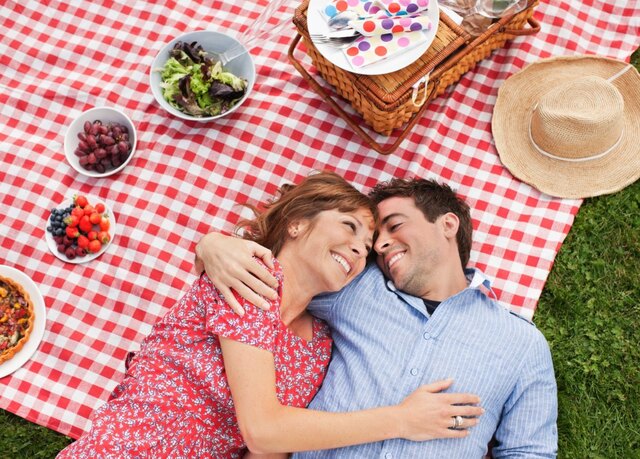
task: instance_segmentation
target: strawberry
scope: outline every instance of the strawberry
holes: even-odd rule
[[[96,240],[97,238],[97,234],[99,234],[95,231],[90,231],[89,233],[88,231],[87,237],[89,240],[90,241]]]
[[[88,201],[86,197],[83,195],[77,195],[74,197],[74,201],[76,205],[82,208],[84,208],[87,204],[88,206]]]
[[[101,250],[102,245],[99,240],[95,239],[97,240],[91,240],[88,247],[88,251],[91,253],[96,253]]]
[[[83,207],[84,215],[88,216],[92,214],[95,210],[90,204],[88,204]]]
[[[67,226],[65,230],[67,237],[71,239],[78,237],[79,233],[78,229],[75,227]]]
[[[110,237],[109,233],[105,231],[102,231],[98,233],[97,238],[102,244],[106,244],[110,241]]]
[[[87,249],[89,245],[89,238],[83,235],[79,235],[77,239],[77,244],[79,248]]]
[[[95,209],[99,214],[103,214],[104,213],[106,209],[104,204],[100,202],[95,205]]]
[[[75,215],[79,220],[83,215],[84,217],[84,211],[81,207],[77,206],[73,208],[71,212],[71,215]]]
[[[108,231],[110,227],[110,222],[108,218],[103,216],[101,219],[99,224],[100,226],[101,231]]]
[[[93,224],[92,224],[88,215],[84,215],[80,220],[78,225],[79,229],[85,233],[91,232],[93,228]]]
[[[89,219],[92,224],[96,225],[100,223],[102,216],[101,214],[96,211],[94,211],[90,216],[89,214]]]
[[[79,220],[78,216],[72,214],[70,215],[64,219],[64,223],[69,227],[74,227],[78,226]]]

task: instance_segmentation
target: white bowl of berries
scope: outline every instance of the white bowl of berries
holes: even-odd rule
[[[105,252],[116,234],[116,221],[112,211],[104,200],[91,196],[78,193],[71,198],[64,201],[51,210],[47,223],[45,238],[50,251],[61,260],[76,264],[90,261],[98,257]]]
[[[91,177],[104,177],[118,173],[127,165],[133,156],[136,148],[137,137],[134,125],[128,116],[123,112],[115,108],[107,107],[95,107],[84,112],[72,122],[66,133],[64,141],[65,156],[72,167],[81,174]]]

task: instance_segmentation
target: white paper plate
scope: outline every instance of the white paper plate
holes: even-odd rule
[[[371,64],[355,70],[349,63],[344,54],[344,50],[334,48],[325,44],[314,43],[320,54],[333,64],[340,68],[356,74],[373,75],[387,74],[403,68],[409,65],[418,59],[429,47],[436,37],[439,21],[438,5],[437,0],[431,0],[427,11],[427,15],[431,21],[432,25],[431,29],[423,32],[426,38],[425,42],[404,52],[380,61]],[[309,34],[326,34],[329,30],[326,20],[321,11],[327,4],[330,0],[310,0],[307,14],[308,28]]]
[[[83,257],[77,257],[73,259],[70,259],[63,254],[58,252],[56,243],[51,233],[45,230],[45,238],[49,249],[59,259],[69,263],[75,264],[86,263],[102,255],[111,245],[117,233],[116,228],[116,222],[115,217],[111,209],[106,202],[106,201],[100,198],[85,194],[90,204],[93,206],[101,201],[105,206],[105,214],[107,214],[110,221],[109,233],[111,238],[107,244],[102,246],[101,250],[95,253],[88,253]],[[63,208],[69,206],[72,202],[72,196],[55,206],[57,208]],[[50,215],[49,215],[46,221],[46,225],[45,227],[50,225],[49,221]],[[70,195],[73,196],[74,192]]]
[[[4,377],[12,373],[24,365],[33,355],[37,349],[43,337],[46,323],[46,312],[44,299],[37,286],[29,277],[22,272],[14,268],[0,264],[0,275],[11,279],[20,284],[28,294],[34,306],[35,317],[33,329],[28,340],[20,350],[9,360],[0,364],[0,378]]]

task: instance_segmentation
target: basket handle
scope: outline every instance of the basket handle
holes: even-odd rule
[[[523,36],[534,35],[540,31],[540,24],[537,20],[532,17],[528,17],[527,21],[530,27],[531,28],[513,29],[504,26],[499,29],[500,33],[516,36]]]
[[[377,142],[366,132],[361,127],[361,121],[357,122],[348,114],[344,110],[336,101],[307,71],[295,57],[293,53],[302,36],[298,33],[294,38],[289,48],[288,56],[290,61],[302,76],[312,87],[333,109],[371,148],[380,153],[386,155],[391,153],[396,150],[415,125],[437,92],[440,78],[439,77],[430,81],[433,86],[426,97],[420,109],[413,114],[402,131],[398,135],[397,139],[392,143],[386,145],[382,145]]]

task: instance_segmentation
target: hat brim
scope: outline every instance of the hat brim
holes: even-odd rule
[[[549,90],[566,81],[582,76],[591,75],[609,79],[630,64],[615,60],[592,56],[572,56],[547,59],[531,64],[505,81],[499,90],[492,118],[492,131],[498,153],[503,164],[515,177],[549,195],[566,198],[583,198],[616,192],[640,178],[640,73],[633,67],[612,82],[624,97],[624,129],[622,138],[616,148],[601,158],[580,162],[572,162],[553,159],[539,153],[532,144],[529,135],[529,124],[535,104]]]

